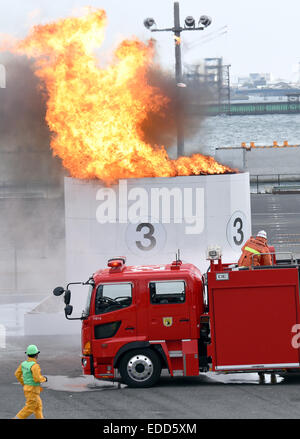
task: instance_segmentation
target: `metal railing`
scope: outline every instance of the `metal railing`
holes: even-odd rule
[[[290,259],[288,261],[292,264],[290,265],[297,263],[297,260],[292,252],[268,252],[266,253],[260,253],[259,256],[270,255],[271,257],[272,265],[276,266],[276,262],[274,265],[274,261],[277,255],[282,254],[286,255],[290,255]],[[251,269],[254,265],[253,264],[253,258],[258,255],[254,254],[252,255],[251,256]],[[277,262],[277,259],[276,260]]]
[[[251,193],[260,193],[260,187],[265,188],[271,184],[276,185],[274,186],[278,190],[282,189],[282,191],[290,189],[290,190],[294,189],[295,190],[299,188],[300,191],[300,174],[268,174],[270,175],[262,174],[256,175],[250,175],[250,185]],[[251,191],[255,188],[256,192]]]

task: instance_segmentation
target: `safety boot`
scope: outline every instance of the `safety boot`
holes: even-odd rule
[[[277,378],[275,373],[271,373],[271,384],[277,384]]]
[[[259,377],[259,382],[260,384],[264,384],[265,382],[265,374],[262,372],[260,372],[258,373]]]

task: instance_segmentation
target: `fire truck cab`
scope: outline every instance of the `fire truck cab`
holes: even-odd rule
[[[197,376],[201,372],[250,372],[278,373],[300,370],[300,354],[297,333],[300,328],[299,279],[299,261],[289,260],[277,261],[273,266],[240,268],[233,264],[223,264],[219,253],[211,250],[209,270],[203,276],[195,265],[176,260],[168,265],[138,266],[126,266],[125,258],[119,257],[108,261],[108,268],[98,271],[85,283],[89,285],[87,304],[82,316],[82,366],[84,374],[93,375],[99,379],[115,377],[117,370],[126,384],[132,387],[151,387],[159,380],[162,369],[168,370],[171,376]],[[66,290],[60,286],[53,291],[56,296],[64,293],[66,317],[71,320],[70,283]]]

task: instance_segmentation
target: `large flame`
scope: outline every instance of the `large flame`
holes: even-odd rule
[[[144,141],[141,126],[149,111],[164,114],[169,101],[158,88],[148,85],[146,77],[148,68],[153,63],[154,49],[152,42],[145,44],[135,38],[123,41],[114,52],[111,64],[105,67],[101,67],[94,52],[103,42],[106,23],[106,11],[89,9],[83,16],[64,19],[45,25],[35,26],[25,39],[14,44],[13,52],[36,58],[36,74],[46,85],[48,97],[46,119],[52,133],[51,146],[55,154],[61,158],[64,166],[73,177],[84,179],[99,178],[109,184],[121,178],[160,177],[183,175],[213,174],[231,172],[231,169],[218,163],[211,157],[196,154],[191,157],[183,157],[171,161],[163,145],[152,146]]]

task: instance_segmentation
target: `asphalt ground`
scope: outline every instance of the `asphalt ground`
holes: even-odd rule
[[[259,384],[257,374],[220,374],[210,373],[191,378],[169,377],[165,372],[156,386],[149,389],[131,389],[118,382],[95,380],[91,377],[83,377],[80,362],[80,336],[48,336],[29,338],[23,335],[20,327],[15,335],[6,337],[5,343],[0,344],[0,420],[11,419],[24,406],[24,397],[22,389],[14,376],[14,372],[25,356],[24,351],[27,345],[33,343],[38,345],[41,351],[39,359],[43,374],[49,378],[41,395],[43,401],[45,418],[60,420],[92,420],[139,420],[143,419],[160,420],[175,419],[179,421],[195,419],[199,420],[208,419],[300,419],[300,377],[284,378],[277,376],[277,384],[271,384],[268,375],[265,384]],[[300,252],[300,195],[285,194],[275,195],[252,195],[252,223],[253,231],[264,229],[268,232],[270,243],[284,250],[291,244],[297,256]]]
[[[268,375],[265,384],[259,384],[257,374],[203,374],[194,378],[173,378],[163,375],[155,387],[148,389],[131,389],[117,382],[98,381],[94,383],[92,377],[83,377],[81,372],[79,336],[61,337],[42,336],[33,338],[23,337],[8,337],[6,348],[1,353],[0,366],[1,370],[0,379],[1,396],[0,403],[0,419],[11,419],[24,405],[22,386],[17,383],[14,372],[18,365],[24,358],[24,346],[32,342],[36,343],[41,351],[39,362],[42,372],[49,378],[41,395],[43,402],[45,419],[109,419],[113,420],[144,419],[160,420],[175,419],[275,419],[298,419],[300,415],[300,378],[287,379],[277,376],[278,384],[271,384]]]
[[[0,419],[11,419],[24,405],[22,386],[18,384],[14,374],[15,369],[24,358],[24,350],[28,343],[36,343],[41,351],[39,362],[43,374],[49,378],[41,395],[43,402],[45,419],[109,419],[113,420],[144,419],[160,420],[173,419],[266,419],[298,419],[300,415],[300,376],[289,380],[278,376],[278,384],[271,384],[267,375],[265,384],[260,384],[256,373],[242,374],[202,374],[196,378],[170,377],[164,374],[156,386],[148,389],[131,389],[118,382],[93,380],[93,377],[83,377],[80,364],[80,338],[75,336],[57,337],[44,336],[31,338],[25,337],[8,337],[6,348],[1,350],[0,367],[0,385],[1,389],[0,410]]]

